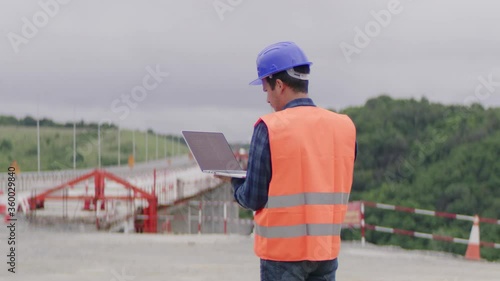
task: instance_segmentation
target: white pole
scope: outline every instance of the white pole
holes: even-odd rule
[[[181,145],[181,139],[179,138],[177,138],[177,153],[176,154],[178,155],[180,151]]]
[[[37,170],[39,175],[40,173],[40,136],[40,129],[39,118],[40,120],[39,111],[39,101],[37,101]],[[38,97],[39,99],[39,96]]]
[[[135,162],[136,159],[136,152],[135,147],[136,149],[135,138],[135,130],[133,130],[133,137],[132,135],[133,139],[133,156]]]
[[[199,203],[198,220],[198,234],[201,234],[201,230],[202,218],[202,200],[201,198]]]
[[[227,234],[227,204],[225,201],[223,207],[224,207],[223,211],[223,215],[224,223],[223,221],[224,227],[224,234]]]
[[[158,133],[156,133],[156,160],[158,160]]]
[[[98,166],[100,169],[101,165],[101,144],[100,127],[100,121],[98,124]]]
[[[167,138],[165,137],[164,143],[164,147],[165,159],[167,159]]]
[[[120,168],[121,164],[121,160],[120,162],[121,154],[120,156],[121,148],[120,133],[120,125],[118,125],[118,165]]]
[[[172,134],[171,143],[172,155],[170,156],[174,156],[175,152],[175,146],[174,148],[175,142]]]
[[[187,219],[188,223],[188,234],[191,234],[191,204],[189,203],[187,204],[188,208],[188,221]]]
[[[364,213],[365,209],[364,206],[364,202],[361,202],[360,210],[361,212],[361,225],[362,237],[361,239],[362,247],[364,247],[366,242],[365,237],[364,230],[365,232],[365,224]]]
[[[148,162],[148,133],[146,130],[145,143],[145,152],[146,154],[145,161]]]
[[[76,167],[76,123],[75,112],[75,108],[74,111],[74,116],[73,133],[73,168],[75,171]]]

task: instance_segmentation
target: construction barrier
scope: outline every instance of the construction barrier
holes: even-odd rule
[[[471,260],[480,260],[480,246],[492,248],[500,249],[500,244],[491,242],[481,242],[479,232],[479,222],[500,225],[500,220],[491,218],[482,218],[476,215],[475,216],[442,212],[408,207],[385,204],[365,201],[351,202],[352,206],[359,206],[359,212],[360,221],[359,225],[361,229],[362,242],[363,246],[365,242],[365,229],[382,232],[421,238],[448,242],[464,244],[468,245],[465,258]],[[365,207],[369,207],[387,210],[418,214],[423,215],[468,221],[473,222],[469,239],[465,239],[448,236],[438,235],[414,231],[367,224],[365,222]],[[350,209],[358,210],[357,208],[352,208]]]
[[[397,211],[412,213],[431,216],[447,218],[461,220],[469,221],[473,222],[475,217],[475,216],[459,214],[440,212],[429,210],[413,208],[386,204],[370,202],[368,201],[360,201],[367,207],[371,207],[381,209]],[[479,222],[500,225],[500,220],[491,218],[483,218],[479,217]]]

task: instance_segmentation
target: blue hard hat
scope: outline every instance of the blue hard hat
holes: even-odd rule
[[[309,62],[304,52],[293,42],[278,42],[267,47],[258,54],[257,61],[258,78],[250,83],[250,85],[262,85],[262,79],[270,75],[293,68],[293,67],[303,65],[311,65],[313,62]]]

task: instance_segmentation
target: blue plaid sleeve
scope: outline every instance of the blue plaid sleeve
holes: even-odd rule
[[[255,127],[250,146],[249,152],[249,156],[246,179],[233,179],[232,182],[234,189],[234,199],[243,207],[255,211],[261,209],[266,205],[268,198],[268,194],[269,184],[271,180],[272,173],[268,130],[266,125],[264,122],[260,122]]]

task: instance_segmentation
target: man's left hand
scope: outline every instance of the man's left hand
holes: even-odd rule
[[[224,182],[226,182],[231,183],[232,178],[231,177],[216,175],[214,175],[214,177],[219,179],[223,181]]]

